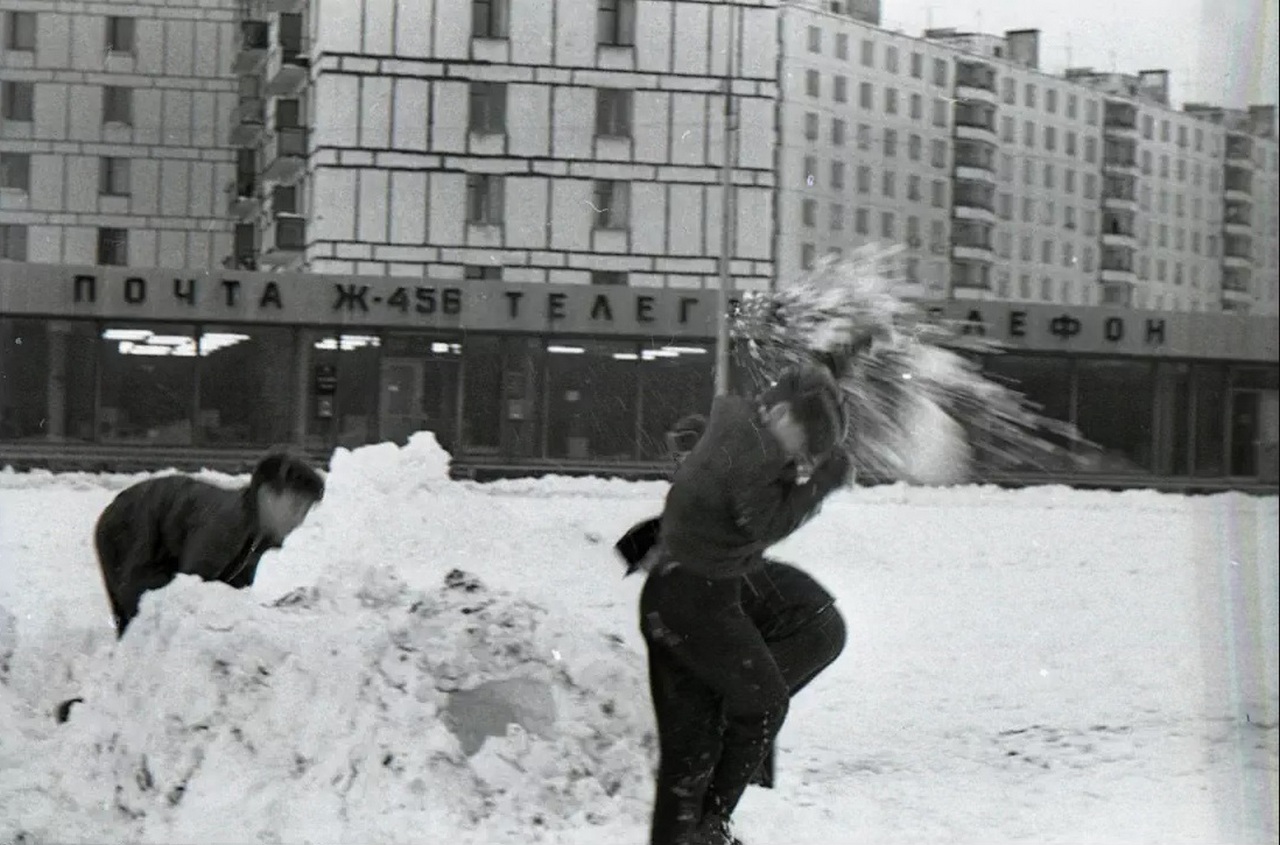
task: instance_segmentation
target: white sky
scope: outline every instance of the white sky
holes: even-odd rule
[[[1066,2],[1015,0],[882,0],[882,26],[918,36],[929,25],[998,34],[1010,29],[1041,29],[1040,56],[1042,70],[1058,72],[1069,65],[1127,72],[1150,69],[1169,69],[1174,104],[1198,101],[1237,107],[1253,104],[1275,104],[1280,96],[1278,80],[1280,46],[1280,0],[1070,0]]]

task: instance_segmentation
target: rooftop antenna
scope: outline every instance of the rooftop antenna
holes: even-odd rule
[[[933,15],[934,7],[929,5],[926,9],[926,29],[932,29],[934,24]]]
[[[1069,70],[1072,66],[1072,60],[1073,56],[1072,45],[1072,36],[1070,30],[1066,34],[1066,41],[1065,50],[1066,66]]]

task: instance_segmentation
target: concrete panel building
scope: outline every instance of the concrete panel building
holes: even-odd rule
[[[777,74],[776,11],[769,2],[702,3],[665,0],[520,0],[356,0],[340,3],[253,1],[243,7],[241,51],[234,61],[242,98],[229,139],[239,148],[237,262],[240,266],[531,282],[700,288],[716,284],[721,218],[720,169],[724,154],[723,80],[728,56],[736,56],[734,91],[742,132],[733,175],[737,187],[733,271],[740,287],[766,287],[773,278],[774,127]]]
[[[123,5],[118,16],[108,4],[72,1],[52,4],[30,0],[6,0],[0,22],[0,260],[194,268],[218,267],[231,248],[231,231],[222,190],[233,171],[234,154],[223,139],[234,102],[234,78],[221,69],[233,54],[235,9],[231,0],[212,0],[198,4],[155,1]]]

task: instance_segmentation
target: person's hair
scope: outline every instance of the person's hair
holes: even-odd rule
[[[839,386],[829,370],[821,366],[804,365],[790,369],[775,383],[765,390],[759,399],[765,408],[771,408],[782,402],[787,403],[793,417],[806,433],[808,452],[814,456],[824,455],[843,441],[847,431],[847,418]]]
[[[292,492],[305,495],[318,502],[324,497],[325,483],[317,471],[298,458],[283,452],[271,453],[261,460],[254,469],[249,489],[256,490],[264,486],[276,493]]]

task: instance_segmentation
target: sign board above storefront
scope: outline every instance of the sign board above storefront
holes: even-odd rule
[[[434,280],[413,278],[249,273],[194,273],[160,269],[114,268],[0,262],[0,315],[106,319],[127,322],[154,320],[207,323],[335,326],[344,328],[453,330],[709,340],[715,336],[716,291],[512,283],[492,280]],[[1019,303],[950,301],[927,306],[935,318],[962,321],[965,331],[1023,351],[1277,362],[1280,358],[1280,323],[1274,318]]]

